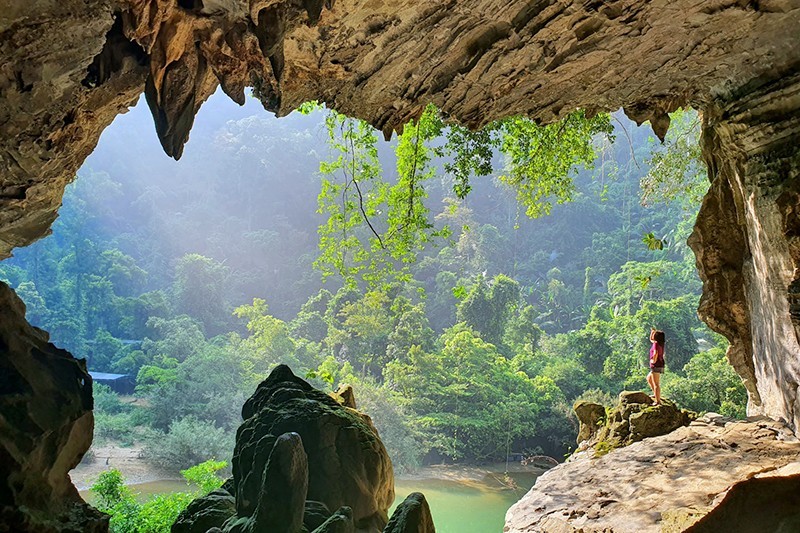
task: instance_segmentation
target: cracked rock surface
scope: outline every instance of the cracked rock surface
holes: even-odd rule
[[[758,524],[764,529],[714,529],[718,524],[731,523],[732,509],[746,500],[736,493],[742,492],[757,501],[759,490],[749,480],[754,477],[771,478],[759,483],[774,488],[783,483],[784,495],[789,487],[797,488],[797,475],[800,471],[800,443],[786,425],[768,419],[736,421],[711,413],[667,435],[645,439],[597,458],[589,458],[589,452],[582,452],[539,477],[534,487],[507,512],[505,533],[556,532],[675,533],[686,530],[696,523],[697,531],[778,531],[774,526],[795,524],[799,512],[789,499],[785,505],[739,506],[740,514],[748,514],[748,524]],[[733,506],[724,502],[737,499]]]

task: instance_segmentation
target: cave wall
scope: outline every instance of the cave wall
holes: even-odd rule
[[[702,318],[713,328],[732,340],[727,357],[742,377],[749,394],[748,415],[761,414],[783,419],[796,429],[800,428],[800,407],[798,393],[800,376],[800,144],[800,73],[750,88],[747,92],[728,102],[717,102],[705,109],[702,149],[710,170],[711,188],[702,205],[690,244],[695,252],[704,290],[699,311]]]
[[[433,102],[455,120],[476,127],[506,115],[522,113],[549,123],[580,107],[591,113],[623,107],[638,122],[649,119],[660,136],[669,125],[666,113],[688,102],[698,108],[737,94],[754,80],[774,80],[798,71],[799,57],[800,0],[605,0],[575,1],[448,0],[440,2],[413,0],[146,0],[3,0],[0,20],[0,258],[46,234],[57,212],[64,187],[96,144],[102,130],[144,91],[153,114],[157,133],[167,154],[179,158],[198,108],[219,85],[234,101],[243,102],[245,86],[252,86],[267,109],[283,115],[305,100],[319,99],[345,113],[364,118],[388,134]]]
[[[59,531],[80,531],[89,533],[107,531],[109,517],[85,504],[69,479],[69,471],[77,465],[91,445],[94,420],[93,416],[92,381],[86,369],[85,360],[79,360],[48,342],[48,334],[31,326],[25,321],[25,305],[8,286],[0,281],[0,531],[48,533]]]

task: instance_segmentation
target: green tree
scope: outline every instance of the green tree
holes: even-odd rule
[[[175,279],[173,287],[177,311],[196,318],[202,323],[206,332],[212,336],[223,331],[227,324],[228,308],[225,299],[225,287],[231,271],[224,265],[208,257],[197,254],[187,254],[178,260],[175,270]]]

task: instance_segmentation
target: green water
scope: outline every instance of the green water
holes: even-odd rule
[[[431,509],[437,533],[498,533],[502,531],[506,511],[514,503],[530,488],[535,480],[535,474],[513,474],[514,480],[519,488],[515,489],[501,488],[499,484],[491,478],[484,481],[455,481],[436,479],[412,480],[395,480],[396,500],[389,513],[412,492],[424,492]],[[139,501],[145,501],[150,495],[191,490],[183,480],[163,480],[153,482],[130,485],[129,487]],[[82,496],[92,502],[94,498],[86,491],[81,491]]]
[[[411,492],[423,492],[430,506],[437,533],[498,533],[502,531],[506,512],[527,490],[530,486],[518,490],[500,489],[479,483],[470,483],[440,480],[429,480],[407,481],[399,480],[395,482],[396,496],[395,507]]]

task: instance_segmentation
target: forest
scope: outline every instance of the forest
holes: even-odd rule
[[[330,390],[345,382],[354,386],[359,407],[371,415],[399,473],[432,463],[479,464],[519,456],[547,455],[560,460],[575,446],[576,425],[571,405],[582,397],[609,404],[624,389],[644,390],[650,326],[664,330],[668,342],[663,394],[690,409],[743,417],[747,394],[725,358],[726,341],[699,322],[697,311],[701,285],[687,242],[707,181],[697,148],[699,117],[690,109],[676,114],[664,145],[619,113],[543,128],[518,118],[478,134],[435,120],[384,143],[369,126],[312,106],[277,121],[249,102],[233,112],[216,96],[204,106],[183,159],[177,164],[159,155],[149,117],[141,104],[116,121],[69,188],[51,235],[0,263],[0,275],[26,303],[28,320],[50,333],[52,342],[87,360],[89,371],[135,376],[134,397],[122,397],[102,385],[95,385],[95,442],[144,443],[147,460],[177,472],[211,459],[229,460],[243,402],[276,364],[285,363],[316,386]]]

